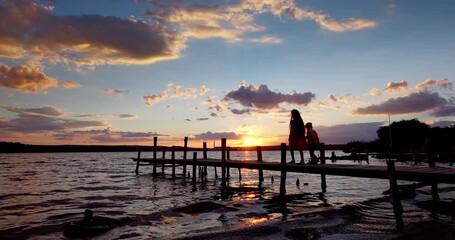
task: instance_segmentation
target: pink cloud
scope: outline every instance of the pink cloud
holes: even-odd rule
[[[10,67],[6,65],[2,65],[0,68],[0,88],[9,88],[24,92],[25,93],[47,93],[46,90],[53,87],[58,87],[58,81],[54,78],[48,76],[35,67],[24,66]]]

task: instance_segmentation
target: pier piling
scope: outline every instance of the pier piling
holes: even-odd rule
[[[387,161],[387,166],[389,178],[390,188],[392,195],[393,208],[396,220],[398,230],[403,230],[404,226],[404,224],[402,216],[403,212],[403,208],[400,200],[398,195],[398,191],[396,175],[395,170],[395,163],[392,159]]]
[[[197,162],[197,153],[195,152],[193,152],[193,157],[192,172],[192,183],[194,187],[196,183],[196,172],[197,164],[196,166]]]
[[[153,150],[153,159],[156,161],[153,161],[153,177],[156,177],[157,173],[157,161],[156,163],[157,155],[157,137],[154,137]]]
[[[138,152],[137,159],[138,159],[135,171],[136,174],[140,173],[139,172],[139,167],[140,163],[139,159],[141,158],[141,151],[140,148]]]
[[[325,164],[326,163],[325,154],[325,145],[324,143],[320,143],[320,160],[321,164]],[[326,192],[327,185],[326,182],[326,174],[324,173],[322,174],[321,175],[321,186],[322,192]]]
[[[286,193],[286,179],[287,175],[286,166],[286,150],[287,148],[286,143],[281,143],[281,170],[280,189],[280,196],[284,197]]]
[[[257,161],[260,163],[262,163],[262,150],[261,146],[258,146],[256,147],[257,151]],[[260,168],[258,170],[259,180],[260,185],[264,180],[263,174],[263,170],[264,169]]]
[[[171,150],[171,154],[172,168],[172,179],[175,179],[175,146],[172,146]],[[185,176],[184,174],[183,176]]]
[[[221,141],[221,156],[222,154],[221,158],[222,166],[221,165],[222,188],[225,188],[226,186],[226,138],[222,138]]]
[[[185,161],[187,158],[187,149],[188,141],[188,137],[185,137],[184,140],[183,158]],[[185,176],[187,171],[186,166],[184,163],[183,168],[183,176]]]

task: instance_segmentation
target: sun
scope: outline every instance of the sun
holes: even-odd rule
[[[243,140],[243,145],[246,146],[260,146],[260,142],[257,138],[251,137],[244,137]]]

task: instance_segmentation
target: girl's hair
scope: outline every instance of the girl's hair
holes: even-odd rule
[[[305,131],[304,123],[298,110],[294,109],[291,112],[290,129],[293,129],[295,133],[295,134],[299,135],[303,134],[303,138],[304,137]]]

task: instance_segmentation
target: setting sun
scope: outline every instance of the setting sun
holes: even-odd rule
[[[246,146],[260,146],[260,140],[256,138],[252,137],[244,137],[243,140],[243,145]]]

